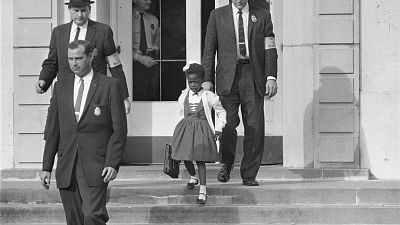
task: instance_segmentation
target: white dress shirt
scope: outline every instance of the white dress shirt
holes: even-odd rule
[[[249,58],[248,36],[248,29],[249,9],[249,4],[247,3],[245,7],[241,9],[242,13],[242,16],[243,20],[245,41],[246,51],[246,56],[244,57],[240,54],[239,41],[239,20],[238,22],[239,16],[239,11],[232,3],[233,17],[235,32],[236,39],[237,55],[238,59],[247,58]]]
[[[80,32],[78,38],[78,40],[85,40],[87,31],[88,24],[88,20],[84,25],[80,26]],[[76,32],[78,27],[73,21],[72,24],[70,34],[69,42],[73,42],[75,38]]]
[[[244,29],[245,40],[246,52],[246,56],[244,57],[240,54],[239,41],[239,24],[238,20],[239,16],[239,11],[232,3],[233,18],[235,30],[236,41],[237,53],[237,57],[238,59],[249,58],[248,30],[249,10],[249,4],[247,3],[245,7],[242,8],[242,14]],[[276,78],[272,76],[267,76],[267,80],[276,80]]]
[[[84,87],[81,104],[80,108],[80,112],[78,114],[78,121],[79,121],[83,111],[88,93],[88,91],[90,87],[93,76],[93,70],[91,70],[88,74],[83,77],[84,83]],[[78,91],[81,84],[81,77],[75,75],[74,86],[74,94],[73,98],[74,102],[74,107],[78,96]]]

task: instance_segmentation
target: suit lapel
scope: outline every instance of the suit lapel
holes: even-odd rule
[[[81,115],[81,118],[84,116],[90,104],[91,100],[93,97],[97,89],[99,82],[100,77],[99,76],[97,73],[94,73],[93,76],[88,92],[86,99],[85,105]],[[81,119],[79,120],[82,121]]]
[[[89,19],[88,24],[87,31],[85,39],[87,41],[92,42],[96,32],[96,29],[95,22],[90,20]]]
[[[70,34],[72,25],[72,20],[71,22],[67,24],[67,25],[63,27],[63,31],[62,31],[60,36],[61,40],[62,51],[64,51],[66,56],[67,56],[67,47],[69,43]],[[68,66],[69,68],[69,65]]]
[[[74,121],[77,122],[75,114],[74,103],[74,88],[75,74],[72,79],[70,79],[66,82],[66,86],[68,86],[64,89],[66,90],[65,95],[66,93],[66,99],[67,107],[70,111],[72,113],[70,113],[73,118]]]
[[[237,43],[236,42],[235,27],[233,19],[232,5],[230,4],[226,6],[226,9],[224,13],[226,14],[226,17],[224,16],[223,18],[228,18],[227,23],[229,24],[228,29],[229,33],[230,31],[230,37],[233,39],[235,47]]]

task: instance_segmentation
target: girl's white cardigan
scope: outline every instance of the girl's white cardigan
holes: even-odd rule
[[[210,91],[204,90],[202,96],[201,96],[206,116],[208,122],[214,133],[217,131],[222,132],[222,130],[225,126],[226,122],[226,112],[224,108],[223,108],[219,99],[219,96]],[[184,116],[184,102],[187,95],[189,91],[189,89],[184,89],[186,90],[183,90],[178,100],[179,104],[180,115],[182,119]],[[216,113],[215,122],[215,128],[214,126],[211,115],[211,108],[215,108],[214,109]]]

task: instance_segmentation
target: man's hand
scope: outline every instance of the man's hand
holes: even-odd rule
[[[131,103],[129,99],[130,98],[125,98],[124,101],[124,103],[126,114],[129,114],[131,109]]]
[[[47,190],[49,189],[50,185],[51,176],[51,172],[46,171],[42,171],[40,175],[41,183],[42,186]]]
[[[220,140],[222,140],[222,132],[219,131],[215,131],[215,136],[214,134],[215,141]]]
[[[152,57],[143,55],[139,55],[137,59],[137,61],[138,61],[143,65],[149,68],[157,64],[158,62],[153,59]]]
[[[209,81],[204,82],[202,84],[202,88],[205,90],[212,91],[213,87],[213,84]]]
[[[115,179],[117,175],[117,171],[114,168],[110,167],[105,167],[103,170],[102,175],[104,184],[105,183],[106,183]]]
[[[38,94],[42,94],[44,93],[43,89],[46,83],[44,80],[38,80],[38,81],[35,86],[36,91]]]
[[[269,80],[267,80],[266,87],[266,97],[268,98],[272,98],[277,92],[277,84],[275,80],[271,79]]]

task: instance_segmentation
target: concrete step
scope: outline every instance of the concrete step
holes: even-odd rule
[[[324,224],[318,223],[306,223],[308,224],[300,223],[295,223],[297,224],[291,223],[246,223],[246,225],[334,225],[336,224],[332,224],[322,223]],[[209,223],[135,223],[135,225],[209,225]],[[65,223],[2,223],[2,225],[68,225]],[[214,225],[228,225],[226,224],[233,225],[241,225],[244,223],[211,223]],[[132,225],[132,223],[106,223],[109,225]],[[370,225],[390,225],[388,224],[367,224]],[[343,225],[358,225],[360,224],[356,224],[352,223],[353,224],[340,224]]]
[[[210,205],[200,206],[195,204],[185,205],[168,205],[164,206],[158,205],[139,204],[135,205],[127,204],[109,204],[108,209],[110,217],[110,223],[126,223],[135,224],[158,223],[202,223],[206,224],[227,223],[234,223],[247,224],[251,223],[266,224],[290,223],[295,224],[299,223],[308,224],[347,224],[351,223],[358,224],[400,224],[400,206],[373,206],[325,205],[255,205],[251,206],[247,205],[223,206]],[[64,222],[64,212],[61,204],[4,204],[0,206],[2,223],[40,223],[45,221],[47,223],[60,223]]]
[[[208,203],[214,205],[235,205],[246,204],[250,205],[269,204],[318,204],[333,205],[337,204],[375,206],[400,205],[400,181],[386,181],[382,180],[368,181],[263,181],[259,187],[248,187],[241,185],[241,181],[234,180],[225,184],[214,181],[207,184],[207,192],[209,196]],[[169,204],[190,204],[194,202],[198,193],[198,186],[191,190],[186,189],[186,180],[179,179],[175,180],[170,179],[163,181],[158,180],[150,181],[115,181],[110,183],[108,191],[108,203],[164,205]],[[38,204],[57,203],[61,203],[58,191],[53,182],[49,190],[45,190],[40,186],[39,181],[1,181],[0,202],[5,203],[34,203]]]
[[[258,173],[257,179],[262,180],[369,180],[369,169],[323,169],[301,168],[284,168],[281,166],[262,166]],[[161,165],[150,165],[146,166],[121,166],[117,179],[122,180],[145,180],[152,179],[167,180],[170,178],[162,172],[163,166]],[[1,179],[4,180],[29,179],[37,179],[38,175],[39,169],[10,169],[1,171]],[[216,175],[221,165],[213,164],[207,164],[207,172],[209,178],[216,179]],[[235,166],[232,172],[231,177],[234,179],[240,179],[240,175],[239,166]],[[184,178],[188,176],[183,164],[181,164],[180,171],[180,178]]]

